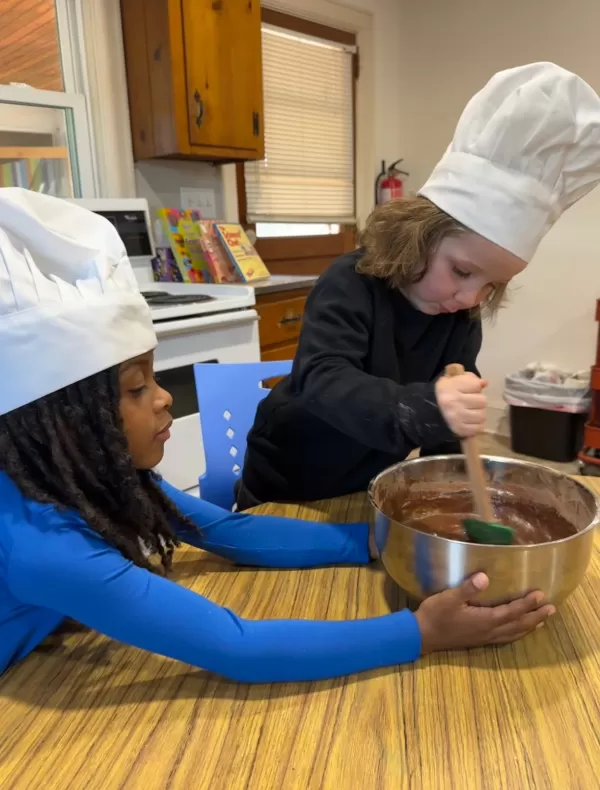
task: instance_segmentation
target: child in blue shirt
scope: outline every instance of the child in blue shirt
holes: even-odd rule
[[[460,587],[426,599],[415,614],[406,610],[371,619],[334,622],[245,619],[168,579],[174,553],[182,541],[245,565],[269,567],[309,567],[337,563],[369,563],[368,525],[319,525],[287,519],[230,513],[174,489],[151,472],[162,457],[169,436],[171,397],[155,380],[152,354],[156,343],[149,311],[138,291],[120,239],[108,221],[81,208],[49,197],[13,188],[0,191],[0,458],[0,673],[23,658],[69,617],[117,640],[245,682],[315,680],[411,661],[432,650],[511,641],[539,626],[553,611],[538,592],[502,607],[484,608],[469,603],[488,583],[484,574],[477,574]]]

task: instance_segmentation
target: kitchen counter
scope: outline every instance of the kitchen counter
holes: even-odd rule
[[[237,685],[211,674],[129,648],[89,632],[68,634],[62,643],[53,638],[0,679],[0,786],[5,790],[29,790],[33,788],[177,790],[308,790],[464,790],[542,790],[597,787],[600,746],[600,545],[597,541],[585,581],[543,629],[510,646],[435,654],[416,663],[327,682],[257,686]],[[174,567],[176,580],[245,616],[339,619],[373,616],[389,611],[390,588],[380,567],[351,567],[277,572],[235,568],[227,562],[191,548],[180,552]],[[358,495],[308,506],[265,505],[257,510],[319,520],[352,521],[368,517],[366,497]],[[588,484],[600,492],[600,480],[588,479]],[[402,604],[396,591],[394,605]]]
[[[273,275],[268,278],[252,283],[243,283],[243,285],[253,287],[257,297],[261,295],[282,292],[309,289],[315,284],[318,279],[318,275]]]

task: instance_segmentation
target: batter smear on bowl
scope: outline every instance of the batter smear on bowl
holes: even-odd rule
[[[464,519],[474,517],[472,509],[472,499],[469,489],[444,492],[434,497],[415,490],[409,492],[406,498],[388,511],[393,518],[415,529],[437,535],[444,538],[470,542],[463,525]],[[514,529],[514,545],[528,545],[550,542],[570,537],[577,532],[573,524],[550,505],[529,501],[514,491],[491,489],[490,493],[497,521]]]

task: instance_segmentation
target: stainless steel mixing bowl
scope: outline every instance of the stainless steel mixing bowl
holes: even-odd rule
[[[525,501],[554,509],[576,527],[577,533],[565,539],[532,545],[485,545],[449,539],[412,528],[389,516],[398,510],[398,504],[417,491],[433,501],[444,491],[464,491],[469,487],[463,455],[419,458],[403,462],[383,471],[371,482],[368,495],[375,510],[375,539],[387,572],[407,594],[419,600],[449,587],[456,586],[474,572],[483,571],[489,576],[490,584],[480,601],[491,605],[516,598],[531,590],[540,589],[552,603],[559,604],[576,588],[585,574],[592,552],[595,528],[600,521],[600,499],[580,482],[549,468],[533,463],[497,457],[483,457],[488,483],[491,489],[518,491]]]

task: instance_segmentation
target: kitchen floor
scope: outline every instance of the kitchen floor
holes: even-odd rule
[[[510,438],[491,434],[484,434],[480,441],[480,453],[487,455],[494,455],[521,459],[543,464],[566,474],[579,474],[577,461],[566,463],[560,463],[531,457],[518,454],[512,451],[510,447]]]

